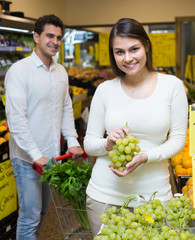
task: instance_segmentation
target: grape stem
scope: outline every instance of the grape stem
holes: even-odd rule
[[[121,208],[127,208],[130,202],[136,198],[135,196],[129,196],[127,197],[126,197]]]
[[[149,200],[150,203],[155,197],[155,196],[158,191],[155,191],[151,196]]]
[[[134,135],[129,126],[128,127],[128,123],[127,121],[125,126],[130,130],[130,131],[132,135],[133,137]],[[126,134],[125,132],[125,136],[128,136]]]

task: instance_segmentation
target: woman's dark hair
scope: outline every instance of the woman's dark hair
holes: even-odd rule
[[[62,35],[64,30],[64,25],[62,21],[56,16],[52,14],[53,15],[46,15],[41,17],[36,21],[34,31],[40,35],[44,30],[44,28],[46,24],[50,24],[56,26],[56,27],[60,27],[62,31]]]
[[[123,18],[119,20],[118,20],[116,24],[113,27],[110,34],[109,41],[109,51],[110,61],[112,68],[114,72],[117,76],[124,76],[125,74],[124,72],[120,70],[116,64],[113,51],[113,41],[114,37],[118,36],[122,37],[126,37],[133,38],[141,40],[140,41],[144,46],[147,51],[146,54],[146,66],[149,71],[153,71],[152,60],[152,49],[151,42],[149,38],[142,25],[137,21],[133,19],[127,18]]]

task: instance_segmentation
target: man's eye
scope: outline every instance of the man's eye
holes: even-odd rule
[[[49,38],[53,38],[55,36],[51,34],[47,34],[48,39]]]
[[[63,40],[62,39],[61,35],[60,37],[57,37],[58,42],[59,41]]]

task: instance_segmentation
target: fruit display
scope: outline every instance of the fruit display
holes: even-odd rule
[[[118,138],[115,145],[113,145],[113,148],[108,154],[110,158],[111,162],[110,167],[111,167],[118,170],[118,171],[123,172],[126,168],[126,164],[132,160],[133,156],[135,156],[135,154],[140,152],[141,150],[138,144],[140,143],[139,139],[135,137],[131,131],[129,135],[125,135],[123,139],[122,138]]]
[[[192,207],[192,203],[191,199],[184,196],[180,196],[180,197],[173,198],[166,204],[164,208],[167,215],[166,216],[166,220],[168,225],[172,227],[177,228],[184,229],[189,228],[192,221],[195,220],[195,210],[193,206]]]
[[[1,121],[0,124],[0,154],[2,151],[3,153],[5,149],[7,152],[8,147],[9,135],[10,134],[9,131],[7,124],[5,121]]]
[[[74,67],[70,67],[65,69],[67,70],[67,71],[70,78],[73,78],[84,81],[85,82],[90,81],[95,78],[97,78],[100,71],[100,70],[90,67],[82,68]]]
[[[189,156],[189,130],[188,128],[187,133],[186,142],[183,151],[181,153],[175,156],[171,159],[171,166],[173,167],[174,171],[175,177],[178,178],[178,176],[183,176],[187,175],[188,176],[192,176],[192,158],[193,157]]]
[[[126,240],[130,239],[135,240],[162,240],[166,239],[173,240],[191,240],[195,239],[195,228],[190,228],[190,224],[195,218],[195,210],[192,205],[190,199],[184,196],[172,198],[169,202],[163,205],[159,199],[155,199],[155,192],[149,200],[149,201],[139,205],[131,211],[127,204],[120,207],[116,206],[112,206],[106,209],[100,216],[102,223],[101,229],[98,235],[94,237],[94,240],[108,240],[112,239],[121,240]],[[133,196],[130,196],[128,199],[133,200]]]
[[[185,184],[182,188],[182,194],[186,197],[190,198],[192,202],[192,204],[194,204],[193,195],[193,178],[191,177],[187,180],[186,185]]]
[[[8,34],[4,34],[4,39],[6,47],[7,46],[17,46],[30,48],[34,48],[34,43],[33,38],[32,36],[22,35],[10,34],[12,33]]]

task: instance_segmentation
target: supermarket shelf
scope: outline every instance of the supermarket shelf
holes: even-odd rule
[[[11,46],[0,46],[0,52],[17,52],[24,53],[28,53],[32,52],[32,49],[31,48],[16,46],[15,47]]]
[[[5,76],[6,72],[7,71],[0,71],[0,77],[1,77]]]
[[[17,17],[3,14],[0,14],[0,18],[1,26],[14,28],[27,29],[25,30],[33,31],[34,29],[35,20],[30,19],[26,18]]]

